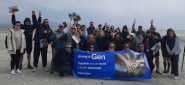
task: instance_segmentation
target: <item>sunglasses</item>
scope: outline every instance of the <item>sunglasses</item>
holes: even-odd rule
[[[20,25],[14,25],[17,26],[22,26]]]
[[[63,26],[58,26],[61,28],[63,28]]]
[[[67,49],[71,49],[71,47],[66,47]]]
[[[93,25],[95,24],[90,24]]]
[[[100,31],[96,31],[94,32],[98,32]]]
[[[109,47],[113,47],[115,46],[111,46]]]
[[[139,46],[141,48],[144,46]]]
[[[125,48],[129,48],[129,46],[124,46]]]
[[[111,27],[107,27],[105,28],[109,28]]]
[[[75,28],[70,28],[73,29],[75,30]]]
[[[91,47],[89,48],[93,48],[95,47]]]
[[[150,28],[154,30],[157,28]]]

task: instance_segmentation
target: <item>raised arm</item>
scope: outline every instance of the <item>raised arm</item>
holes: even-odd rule
[[[39,23],[38,21],[37,23],[37,17],[36,19],[35,11],[32,11],[32,21],[35,27],[38,27]]]
[[[71,15],[70,17],[70,25],[62,31],[66,32],[64,33],[68,33],[69,32],[72,25],[73,25],[72,22],[73,17]]]
[[[15,12],[12,12],[12,25],[15,25],[16,20],[15,17]]]
[[[41,17],[42,13],[41,15],[41,11],[39,11],[39,15],[38,22],[41,23],[42,18]]]
[[[136,19],[134,19],[134,22],[132,26],[132,33],[136,33],[135,27]]]
[[[105,23],[104,27],[102,29],[104,32],[107,24],[107,23]]]

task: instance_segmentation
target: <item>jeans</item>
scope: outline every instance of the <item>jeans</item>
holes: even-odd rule
[[[11,65],[11,70],[15,69],[14,68],[14,66],[16,66],[16,70],[19,69],[19,63],[21,55],[20,50],[16,50],[16,54],[11,54],[11,63],[10,61]]]
[[[179,58],[179,54],[177,55],[170,55],[171,65],[172,66],[171,70],[171,74],[174,74],[174,76],[178,76],[178,64]]]
[[[59,74],[63,76],[63,74],[70,72],[70,68],[67,66],[62,66],[64,65],[61,66],[58,68]]]

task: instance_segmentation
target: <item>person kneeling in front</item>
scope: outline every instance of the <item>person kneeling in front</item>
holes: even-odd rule
[[[59,76],[62,77],[65,73],[69,73],[70,74],[69,72],[71,72],[73,75],[74,73],[73,69],[74,65],[74,54],[72,50],[71,51],[71,46],[73,46],[69,43],[67,43],[65,47],[66,48],[63,48],[59,51],[58,52],[54,58],[53,61],[55,65],[55,66],[58,70],[59,72]]]

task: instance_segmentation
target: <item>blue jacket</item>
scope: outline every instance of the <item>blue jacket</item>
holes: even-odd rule
[[[54,41],[51,43],[56,43],[55,47],[51,49],[54,49],[58,51],[62,48],[63,42],[63,41],[56,37],[56,34],[60,35],[63,36],[65,35],[65,32],[63,32],[61,33],[58,29],[57,32],[58,33],[54,34],[52,33],[49,38],[50,38],[50,40]]]

